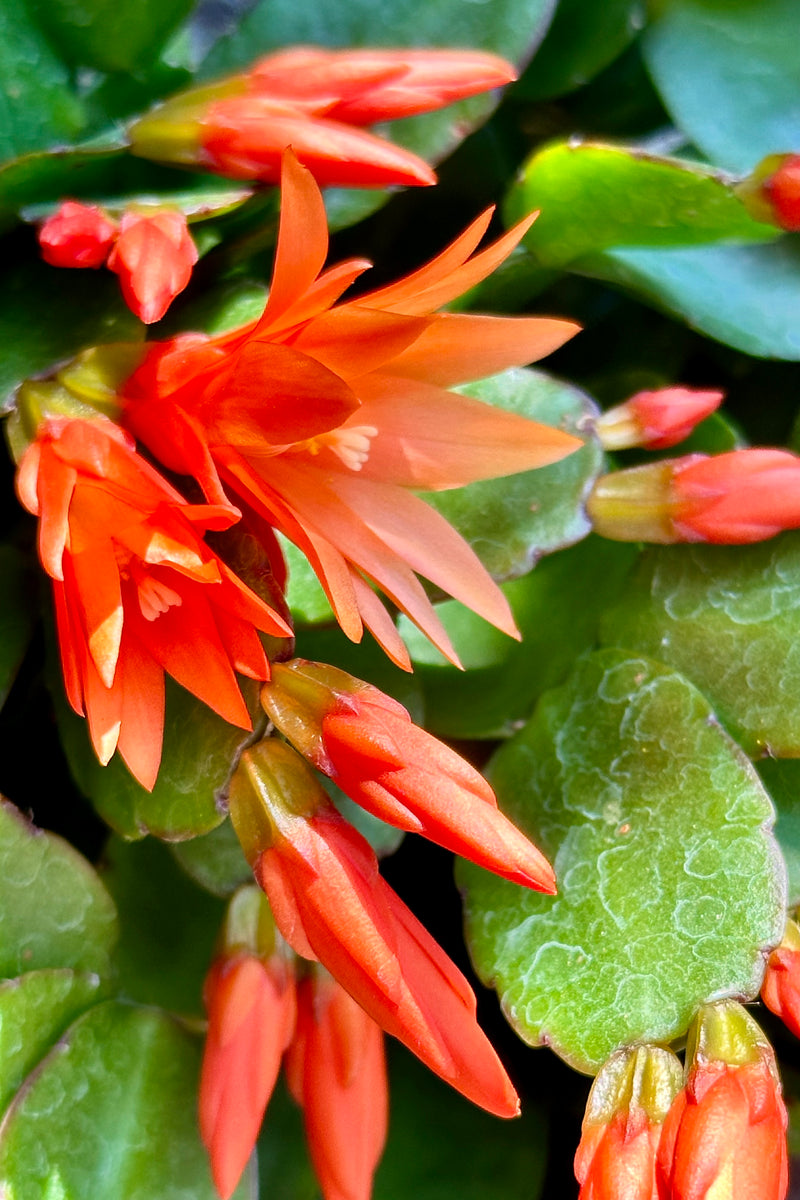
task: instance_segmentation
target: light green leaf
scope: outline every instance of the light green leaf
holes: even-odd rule
[[[0,983],[0,1117],[25,1079],[73,1021],[83,1012],[103,998],[104,988],[98,976],[63,969],[31,971],[17,978]]]
[[[753,356],[797,361],[800,357],[800,238],[786,235],[773,243],[757,245],[728,245],[659,249],[618,248],[584,258],[573,265],[576,271],[617,284],[651,304],[684,320],[691,328]]]
[[[95,1007],[74,1023],[22,1088],[7,1113],[0,1135],[0,1176],[13,1200],[190,1200],[218,1200],[197,1130],[196,1095],[200,1046],[164,1013],[110,1002]],[[251,1194],[245,1179],[234,1196],[243,1200]]]
[[[795,0],[660,0],[657,17],[644,36],[643,45],[646,61],[664,103],[679,126],[712,161],[736,172],[749,172],[762,157],[772,152],[796,150],[800,145],[800,57],[798,53],[798,8]]]
[[[589,436],[582,448],[549,466],[444,492],[422,493],[424,499],[438,510],[463,535],[495,580],[511,579],[529,571],[541,555],[583,539],[591,528],[582,505],[605,460],[598,442]],[[586,422],[598,411],[589,397],[583,392],[540,371],[515,368],[457,390],[504,409],[584,437]]]
[[[616,649],[588,655],[563,687],[544,696],[527,728],[498,751],[488,771],[502,807],[553,859],[559,882],[558,897],[546,897],[493,876],[470,864],[459,863],[460,882],[466,887],[466,924],[471,953],[482,978],[496,986],[508,1018],[526,1042],[549,1044],[576,1069],[594,1073],[616,1047],[638,1041],[666,1042],[683,1036],[699,1004],[728,996],[752,998],[760,988],[766,950],[779,942],[784,928],[785,882],[783,864],[769,830],[774,815],[770,801],[749,761],[718,725],[706,700],[684,677],[660,663]]]
[[[225,911],[223,902],[200,888],[182,871],[166,846],[151,838],[135,843],[127,843],[113,836],[106,846],[103,879],[116,903],[120,918],[120,939],[115,958],[120,992],[126,997],[142,1003],[156,1005],[186,1016],[203,1016],[202,985],[213,957],[214,945]]]
[[[590,536],[575,546],[540,560],[533,572],[502,586],[523,640],[518,644],[454,600],[435,606],[466,670],[455,669],[403,615],[398,624],[425,692],[426,727],[437,736],[462,739],[510,737],[529,716],[539,695],[565,677],[575,659],[595,642],[600,612],[618,593],[637,555],[636,547]]]
[[[12,978],[23,972],[49,968],[69,968],[105,976],[109,973],[109,960],[118,932],[115,908],[108,893],[88,862],[62,838],[36,829],[12,804],[0,800],[0,977]]]
[[[655,656],[684,673],[706,695],[724,725],[750,755],[800,756],[800,534],[790,532],[775,539],[747,546],[682,546],[650,548],[643,556],[624,598],[604,617],[601,626],[601,641]]]
[[[509,225],[538,208],[540,214],[525,237],[525,244],[545,267],[561,267],[586,255],[617,246],[672,247],[733,240],[748,241],[773,240],[780,235],[774,227],[754,222],[730,187],[729,179],[698,164],[646,155],[641,152],[611,146],[565,142],[552,145],[536,153],[523,168],[521,176],[508,193],[505,215]]]

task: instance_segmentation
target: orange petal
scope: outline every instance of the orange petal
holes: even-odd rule
[[[130,772],[146,790],[151,791],[155,784],[160,765],[162,751],[165,705],[164,672],[149,653],[127,629],[121,647],[118,671],[122,700],[120,733],[117,747]]]
[[[281,181],[281,214],[274,266],[268,301],[257,328],[271,324],[285,310],[292,306],[312,285],[323,268],[328,251],[327,219],[321,194],[310,171],[301,166],[293,150],[286,150],[282,158]]]

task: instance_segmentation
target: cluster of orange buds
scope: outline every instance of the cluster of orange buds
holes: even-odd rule
[[[290,1090],[303,1109],[310,1152],[325,1200],[370,1200],[372,1178],[386,1138],[388,1097],[382,1030],[319,965],[302,967],[277,931],[264,894],[248,884],[235,894],[229,905],[204,992],[208,1021],[199,1094],[200,1133],[209,1155],[215,1185],[222,1200],[232,1195],[253,1150],[283,1059]]]
[[[327,50],[314,47],[299,47],[278,52],[257,62],[248,72],[178,94],[135,123],[129,131],[132,153],[164,162],[197,166],[232,178],[274,183],[280,178],[282,152],[291,145],[300,162],[309,167],[320,183],[364,187],[395,185],[432,185],[437,179],[429,165],[407,149],[364,131],[363,126],[427,112],[510,82],[516,75],[509,63],[487,52],[438,49],[410,50]]]
[[[128,208],[118,222],[107,212],[95,205],[65,200],[39,229],[38,238],[44,260],[52,266],[76,268],[98,268],[104,265],[117,274],[127,306],[147,325],[160,320],[173,300],[188,285],[198,253],[183,213],[175,209],[146,207]]]
[[[582,1200],[784,1200],[788,1184],[786,1138],[787,1116],[772,1048],[751,1016],[736,1002],[724,1001],[703,1007],[689,1031],[685,1073],[673,1053],[658,1047],[634,1047],[616,1052],[600,1071],[591,1090],[575,1165]]]

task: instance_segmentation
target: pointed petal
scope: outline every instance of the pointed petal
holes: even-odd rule
[[[71,707],[79,716],[84,716],[83,684],[82,669],[83,654],[79,649],[83,636],[79,623],[72,613],[70,602],[65,583],[53,580],[53,592],[59,650],[66,695]]]
[[[339,374],[350,380],[380,368],[390,362],[393,373],[397,361],[404,362],[403,352],[420,338],[434,319],[429,317],[410,317],[400,314],[363,308],[354,303],[339,307],[320,316],[301,331],[293,344]]]
[[[107,541],[99,541],[81,553],[70,557],[90,655],[105,686],[110,688],[114,680],[123,628],[123,610],[118,566],[112,544]]]
[[[293,150],[287,150],[282,156],[281,179],[281,214],[273,274],[268,301],[256,330],[272,323],[284,311],[297,301],[311,286],[321,271],[328,253],[327,220],[321,193],[310,171],[301,166]],[[291,137],[284,145],[291,145]]]
[[[63,579],[62,556],[69,537],[69,517],[70,505],[77,478],[77,471],[63,463],[45,447],[42,456],[37,483],[37,495],[39,518],[38,543],[39,556],[43,567],[53,579]]]
[[[357,573],[353,572],[352,579],[359,611],[365,625],[393,663],[401,669],[409,672],[413,670],[408,650],[399,633],[394,621],[380,599],[369,585]]]
[[[363,272],[371,268],[372,263],[365,259],[351,259],[337,264],[324,272],[297,300],[270,323],[268,331],[271,336],[306,322],[312,322],[322,313],[326,312]],[[259,325],[259,336],[263,336],[268,330],[265,325]]]
[[[500,317],[466,314],[438,314],[410,347],[393,360],[389,369],[392,374],[424,381],[446,387],[484,378],[513,366],[521,366],[550,354],[580,330],[579,326],[569,321],[539,317]]]
[[[119,681],[122,697],[121,723],[117,749],[131,773],[146,790],[151,791],[155,784],[160,765],[163,740],[165,705],[164,671],[135,637],[127,629],[123,639],[118,668]]]

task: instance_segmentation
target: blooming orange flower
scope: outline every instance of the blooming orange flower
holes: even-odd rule
[[[268,904],[258,888],[246,884],[234,894],[226,911],[218,954],[205,981],[204,1000],[208,1014],[208,1031],[205,1043],[199,1093],[200,1132],[210,1158],[214,1181],[222,1200],[231,1196],[255,1145],[268,1101],[273,1091],[284,1052],[294,1034],[296,1019],[296,994],[290,953],[277,933]]]
[[[272,681],[262,691],[262,702],[273,723],[316,768],[330,776],[354,801],[387,823],[422,835],[515,882],[551,893],[555,891],[555,874],[544,856],[498,809],[495,794],[479,772],[448,747],[414,724],[405,708],[375,688],[334,667],[295,659],[288,664],[274,664]]]
[[[605,449],[614,450],[640,446],[650,450],[664,449],[677,444],[689,436],[697,424],[715,411],[724,398],[722,391],[708,391],[678,387],[668,387],[657,390],[639,392],[623,403],[604,412],[596,423],[596,430]]]
[[[503,318],[463,314],[434,314],[434,310],[487,275],[508,254],[530,221],[470,258],[490,219],[487,212],[434,261],[400,282],[345,303],[334,302],[368,264],[356,259],[321,272],[329,244],[321,195],[311,176],[287,153],[284,164],[283,205],[273,281],[265,312],[257,322],[215,338],[193,334],[154,344],[122,390],[125,423],[169,469],[196,476],[210,503],[230,505],[232,493],[296,543],[312,562],[346,635],[359,641],[365,624],[397,663],[409,668],[408,652],[370,584],[375,583],[455,662],[456,655],[415,572],[422,574],[505,631],[516,632],[505,598],[463,539],[410,489],[448,488],[553,462],[581,444],[564,433],[446,390],[449,386],[548,354],[576,331],[570,322],[538,318]]]
[[[598,534],[619,540],[648,541],[664,543],[703,542],[722,544],[742,544],[768,539],[784,530],[800,527],[800,457],[785,450],[751,448],[712,456],[692,455],[605,475],[598,480],[587,503],[587,511]]]
[[[673,1053],[660,1047],[640,1046],[621,1050],[611,1057],[600,1070],[592,1086],[582,1127],[581,1141],[575,1156],[575,1175],[581,1187],[579,1200],[659,1200],[655,1172],[656,1155],[663,1123],[682,1081],[682,1067]]]
[[[324,1200],[370,1200],[373,1177],[385,1143],[388,1117],[388,1091],[382,1029],[323,968],[317,968],[299,983],[297,1028],[287,1054],[286,1067],[290,1090],[302,1108],[311,1158]]]
[[[784,1200],[788,1184],[786,1136],[787,1116],[781,1093],[773,1051],[755,1023],[741,1007],[730,1001],[707,1007],[699,1016],[694,1037],[694,1056],[689,1052],[688,1080],[666,1117],[656,1163],[662,1196],[670,1200],[762,1200]]]
[[[39,517],[39,555],[52,581],[64,682],[71,707],[86,717],[97,758],[105,765],[117,748],[133,774],[145,788],[153,787],[160,763],[164,715],[164,671],[233,724],[249,730],[251,722],[234,672],[265,680],[270,672],[257,630],[282,636],[290,632],[282,619],[243,585],[201,539],[205,530],[229,527],[230,510],[207,505],[190,505],[136,453],[132,439],[109,420],[72,420],[46,419],[21,460],[16,484],[23,505]]]
[[[231,816],[244,852],[269,900],[278,930],[299,956],[320,961],[374,1021],[409,1047],[426,1065],[471,1100],[499,1116],[511,1117],[518,1112],[518,1098],[495,1052],[477,1024],[475,996],[463,976],[379,874],[377,860],[368,843],[339,815],[302,759],[287,745],[270,737],[244,753],[230,785]]]
[[[770,954],[761,993],[761,998],[768,1008],[782,1019],[787,1026],[796,1036],[800,1037],[800,929],[796,921],[789,919],[787,923],[786,930],[781,944]]]
[[[173,300],[188,285],[198,253],[188,229],[185,216],[177,210],[162,209],[151,212],[129,211],[122,216],[119,235],[108,259],[107,266],[119,276],[124,298],[129,308],[146,324],[154,323],[162,317]]]
[[[177,95],[134,124],[130,132],[133,153],[165,161],[198,165],[233,178],[278,182],[283,151],[290,146],[321,183],[368,187],[394,184],[429,185],[437,178],[425,161],[401,147],[363,131],[359,126],[425,112],[514,80],[514,68],[496,56],[478,51],[426,50],[327,50],[302,46],[262,58],[248,73]]]
[[[57,211],[42,224],[38,234],[38,238],[44,260],[51,265],[58,267],[77,268],[99,268],[104,264],[118,232],[117,224],[98,206],[71,201],[64,201]]]

